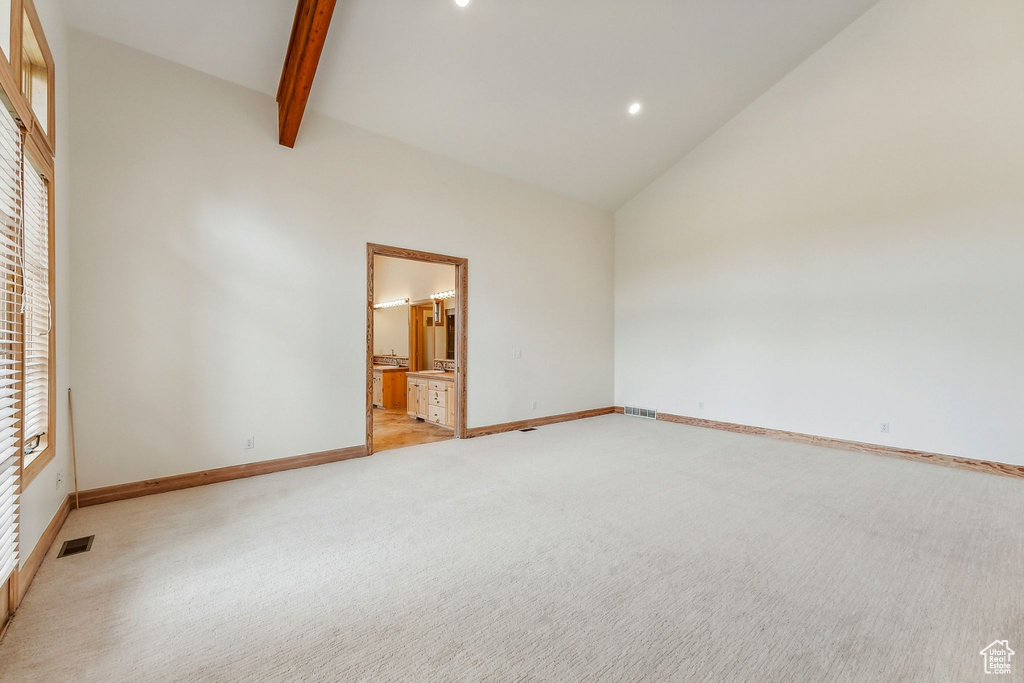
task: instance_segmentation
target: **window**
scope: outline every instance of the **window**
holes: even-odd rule
[[[31,3],[25,3],[22,20],[22,33],[20,58],[21,88],[23,96],[29,105],[45,137],[50,129],[50,120],[49,111],[51,75],[53,70],[53,63],[39,27],[38,18]]]
[[[12,21],[11,50],[14,58],[11,62],[16,81],[20,86],[21,99],[27,106],[29,117],[22,119],[36,141],[43,144],[52,157],[55,150],[53,98],[54,94],[54,63],[32,0],[21,0],[21,21]]]
[[[20,329],[20,309],[18,297],[21,204],[20,199],[21,177],[21,130],[5,108],[0,114],[0,583],[5,582],[18,562],[18,503],[22,462],[21,456],[20,403],[19,399],[21,366],[19,341]]]
[[[22,247],[23,295],[21,305],[23,320],[23,367],[24,387],[23,436],[26,467],[36,458],[47,452],[50,403],[50,334],[52,327],[49,256],[50,232],[48,182],[27,156],[24,161],[23,184],[23,220]]]
[[[0,21],[0,146],[0,585],[15,575],[19,565],[19,500],[22,492],[54,456],[54,396],[53,225],[54,84],[53,63],[32,0],[0,0],[0,13],[10,21]],[[10,581],[10,609],[17,608],[16,581]]]
[[[52,263],[53,225],[54,82],[53,61],[32,0],[13,0],[11,4],[10,39],[11,60],[8,65],[0,61],[0,80],[9,116],[5,123],[8,129],[3,144],[4,162],[19,167],[19,185],[9,194],[18,212],[14,230],[16,270],[12,278],[15,298],[13,312],[8,311],[14,336],[8,343],[12,345],[17,371],[16,411],[20,419],[18,433],[22,491],[54,456],[55,389],[53,283]],[[9,135],[13,124],[20,135]],[[6,5],[0,0],[0,11]]]
[[[11,59],[12,31],[11,30],[11,19],[13,11],[12,0],[0,0],[0,51],[9,64]]]

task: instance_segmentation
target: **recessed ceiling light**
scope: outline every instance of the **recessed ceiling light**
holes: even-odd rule
[[[629,106],[628,111],[630,115],[635,116],[639,114],[642,110],[642,104],[639,102],[634,102]]]
[[[454,0],[455,3],[458,7],[463,8],[467,7],[470,1],[471,0]]]

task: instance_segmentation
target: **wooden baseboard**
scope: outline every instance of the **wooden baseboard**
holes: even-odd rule
[[[341,461],[366,456],[366,447],[361,445],[347,448],[207,470],[80,491],[79,496],[79,505],[83,507],[211,484],[238,479]]]
[[[467,438],[471,438],[513,431],[533,427],[538,427],[552,424],[610,414],[617,410],[613,407],[594,409],[525,420],[467,429]]]
[[[13,615],[5,611],[3,613],[3,618],[0,622],[0,642],[1,644],[12,621]],[[6,589],[7,585],[6,582],[3,586],[3,589]]]
[[[6,579],[0,586],[0,643],[3,639],[10,624],[11,611],[10,610],[10,602],[11,588],[10,579]]]
[[[59,533],[71,510],[72,504],[72,496],[70,495],[64,499],[32,551],[16,573],[17,599],[12,606],[11,613],[15,612],[25,596],[39,568]]]
[[[935,464],[962,469],[1019,478],[1024,478],[1024,466],[993,462],[874,444],[842,440],[793,432],[689,417],[663,413],[658,413],[657,420],[736,433],[755,435],[849,451],[858,452]],[[622,412],[622,408],[617,408],[615,412]]]

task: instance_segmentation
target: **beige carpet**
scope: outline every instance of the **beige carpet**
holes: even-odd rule
[[[369,458],[100,506],[71,514],[60,539],[97,534],[90,553],[58,560],[53,547],[0,649],[0,681],[803,681],[985,681],[979,650],[998,637],[1020,652],[1010,680],[1021,680],[1024,663],[1024,481],[934,466],[618,416],[608,416],[521,433],[417,446]]]

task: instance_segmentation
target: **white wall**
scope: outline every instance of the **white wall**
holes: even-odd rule
[[[81,32],[72,33],[75,248],[73,255],[73,374],[81,484],[93,487],[361,444],[364,430],[365,244],[371,241],[469,258],[468,423],[475,426],[610,405],[612,398],[613,219],[611,214],[444,159],[308,111],[294,151],[276,142],[276,105],[271,98]],[[256,435],[256,449],[242,450],[247,435]],[[522,360],[512,360],[513,347],[523,349]]]
[[[57,120],[54,191],[55,195],[55,272],[56,299],[54,303],[57,371],[55,396],[51,397],[56,404],[56,450],[54,458],[37,476],[23,493],[20,503],[20,548],[23,564],[73,485],[68,424],[67,390],[70,383],[71,294],[70,289],[70,163],[72,148],[69,131],[69,118],[71,107],[68,94],[68,36],[59,2],[55,0],[36,0],[35,4],[55,63],[55,100]],[[62,474],[62,486],[56,486],[58,472]]]
[[[1024,463],[1024,23],[1024,4],[1016,0],[884,0],[620,210],[616,217],[616,401],[673,413],[1019,464]],[[881,422],[891,422],[891,434],[880,434]]]

